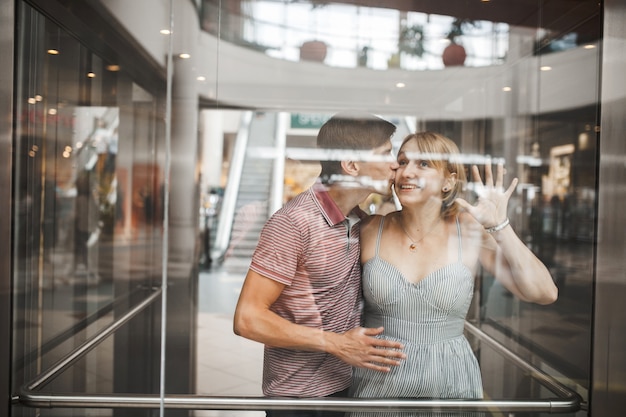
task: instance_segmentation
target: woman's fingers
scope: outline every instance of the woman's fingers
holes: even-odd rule
[[[491,159],[487,159],[485,163],[485,181],[484,185],[487,187],[492,187],[494,186],[493,179],[493,175],[491,165]]]

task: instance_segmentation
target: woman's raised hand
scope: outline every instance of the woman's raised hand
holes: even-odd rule
[[[504,168],[502,163],[497,164],[496,178],[494,182],[491,164],[487,163],[485,166],[485,181],[483,182],[477,165],[472,165],[472,173],[474,181],[470,184],[478,197],[478,202],[474,205],[461,198],[457,198],[455,201],[475,218],[479,222],[486,228],[491,228],[504,222],[507,218],[507,207],[510,197],[518,184],[518,179],[515,177],[509,187],[505,191],[503,186]]]

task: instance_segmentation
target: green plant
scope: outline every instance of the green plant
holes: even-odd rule
[[[412,55],[420,57],[423,55],[424,51],[423,43],[424,39],[423,27],[420,25],[413,25],[411,26],[403,26],[400,32],[399,47],[399,51]]]
[[[449,31],[446,37],[453,43],[455,43],[456,38],[463,35],[467,29],[467,28],[472,27],[476,28],[480,26],[479,22],[473,20],[467,19],[456,18],[452,23]]]

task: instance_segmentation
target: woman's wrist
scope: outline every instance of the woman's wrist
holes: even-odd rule
[[[492,234],[501,230],[508,226],[510,222],[508,216],[504,221],[494,226],[490,227],[485,227],[485,231],[490,234]]]

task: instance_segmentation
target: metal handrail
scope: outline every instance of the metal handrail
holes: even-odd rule
[[[99,394],[83,395],[42,393],[37,390],[85,354],[158,297],[161,292],[157,291],[132,310],[100,332],[58,362],[32,382],[24,386],[18,394],[13,397],[13,401],[30,407],[101,408],[150,408],[224,410],[264,410],[268,409],[358,411],[447,411],[484,412],[489,411],[518,412],[568,413],[580,410],[583,404],[580,395],[563,385],[553,378],[524,360],[469,322],[465,324],[466,330],[522,369],[556,395],[558,398],[513,400],[398,399],[362,398],[303,398],[233,397],[219,397],[196,395],[187,395]]]
[[[162,288],[156,288],[153,293],[118,319],[108,325],[88,339],[75,349],[60,359],[30,382],[25,385],[27,391],[33,391],[42,387],[55,377],[66,369],[83,356],[93,349],[110,335],[144,309],[159,297],[162,292]]]
[[[347,411],[422,411],[469,412],[527,412],[560,413],[574,412],[580,410],[580,403],[575,399],[568,400],[558,399],[532,400],[428,400],[406,399],[323,398],[305,398],[301,399],[252,397],[213,397],[193,395],[177,395],[173,394],[164,396],[163,403],[166,409],[211,410],[324,410]],[[125,394],[99,395],[37,394],[24,392],[19,395],[19,402],[23,405],[42,408],[62,407],[67,408],[158,408],[161,404],[161,398],[157,395]]]

